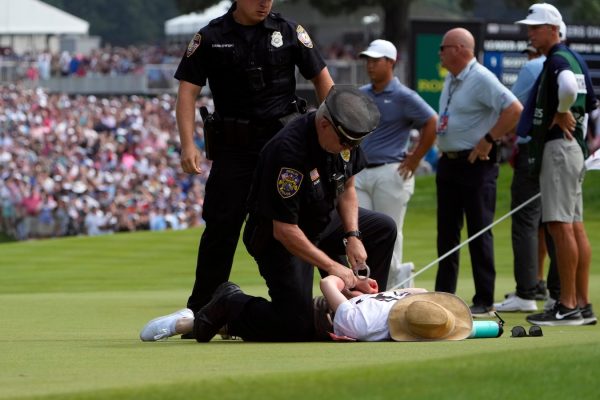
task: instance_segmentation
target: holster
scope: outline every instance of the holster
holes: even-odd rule
[[[203,129],[204,133],[205,155],[207,159],[214,160],[216,156],[218,147],[217,145],[217,141],[220,135],[219,128],[219,123],[216,118],[214,114],[210,114],[205,106],[200,107],[200,112],[204,125]]]

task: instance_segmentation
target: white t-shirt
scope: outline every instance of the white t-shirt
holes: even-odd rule
[[[339,336],[347,336],[362,341],[379,341],[390,340],[390,335],[387,321],[390,310],[397,300],[401,299],[411,294],[401,289],[389,291],[374,294],[366,294],[355,297],[346,301],[339,306],[336,311],[333,322],[334,333]]]

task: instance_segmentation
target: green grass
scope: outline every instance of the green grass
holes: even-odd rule
[[[600,366],[600,327],[544,327],[544,338],[510,338],[508,333],[497,339],[478,339],[447,343],[314,343],[264,344],[215,340],[207,345],[173,338],[164,342],[142,344],[136,336],[146,320],[184,306],[193,281],[197,243],[201,230],[126,234],[91,238],[73,238],[0,244],[0,399],[314,399],[350,398],[363,399],[403,398],[416,399],[494,399],[498,398],[598,399]],[[422,177],[417,180],[416,192],[410,204],[405,227],[405,258],[420,268],[437,258],[435,247],[435,191],[433,177]],[[496,299],[514,288],[509,219],[494,228],[496,259],[498,272]],[[589,173],[585,186],[586,225],[592,245],[600,240],[600,173]],[[248,293],[265,296],[267,291],[252,261],[241,245],[236,256],[232,278]],[[458,294],[468,301],[474,293],[468,253],[463,251]],[[499,184],[497,218],[508,212],[510,170],[503,167]],[[592,301],[600,306],[600,273],[592,267],[591,291]],[[416,279],[418,285],[432,290],[435,266]],[[504,314],[508,329],[517,324],[526,325],[523,314]]]

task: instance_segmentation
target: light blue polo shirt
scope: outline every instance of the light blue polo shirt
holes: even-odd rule
[[[420,129],[431,117],[435,115],[435,111],[414,91],[403,85],[395,76],[382,91],[378,93],[374,92],[372,84],[363,85],[360,89],[372,98],[376,103],[381,115],[380,123],[375,131],[364,139],[361,145],[369,164],[391,163],[401,161],[405,156],[409,142],[410,129]]]
[[[524,107],[535,83],[543,68],[543,65],[546,59],[546,56],[540,56],[525,63],[520,71],[514,84],[511,90]],[[530,136],[525,137],[517,136],[516,143],[526,143],[532,140]],[[523,118],[524,114],[520,117]]]
[[[449,71],[446,77],[439,103],[438,133],[440,124],[443,120],[443,114],[446,109],[448,117],[446,130],[444,134],[438,134],[438,147],[442,151],[457,151],[473,149],[480,140],[496,123],[501,112],[516,100],[515,95],[502,84],[493,73],[473,59],[455,78]]]

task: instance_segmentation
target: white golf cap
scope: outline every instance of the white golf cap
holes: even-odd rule
[[[386,40],[378,39],[371,42],[366,50],[360,53],[360,57],[380,58],[385,57],[390,59],[396,62],[397,56],[397,50],[395,46],[390,42]]]
[[[533,4],[529,9],[526,19],[515,22],[516,24],[535,25],[543,25],[547,24],[549,25],[560,26],[562,21],[562,17],[559,11],[553,5],[546,3],[540,3],[536,4]]]

